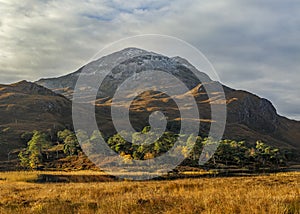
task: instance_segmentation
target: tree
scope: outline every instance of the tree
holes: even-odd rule
[[[278,168],[278,167],[280,163],[283,164],[285,159],[283,154],[281,154],[279,149],[268,145],[261,141],[257,141],[256,144],[256,152],[255,156],[257,161],[263,165],[261,166],[266,166],[268,165],[272,167]]]
[[[74,155],[78,154],[78,152],[80,149],[77,138],[75,135],[75,134],[72,133],[66,137],[64,141],[64,153],[71,156]]]
[[[30,166],[29,162],[30,162],[29,158],[29,154],[27,150],[26,149],[22,151],[18,154],[18,157],[20,161],[20,165],[25,168],[28,168]]]
[[[81,149],[80,147],[76,136],[75,133],[67,129],[66,129],[62,131],[59,131],[57,134],[58,139],[60,143],[64,143],[64,153],[71,156],[73,155],[77,155],[78,153]],[[79,134],[81,139],[79,140],[88,140],[87,134],[82,131],[79,131],[78,134]]]
[[[130,152],[131,147],[131,143],[128,142],[118,133],[108,139],[108,145],[115,151],[119,153],[124,152],[125,154],[129,154]]]
[[[42,161],[42,150],[48,148],[49,148],[49,142],[47,141],[47,137],[45,134],[38,131],[34,131],[33,133],[34,133],[32,138],[28,143],[28,150],[30,153],[29,160],[30,167],[35,170]]]
[[[204,148],[202,152],[204,152],[204,155],[202,160],[199,161],[204,162],[208,162],[206,161],[211,160],[213,163],[213,165],[216,165],[216,159],[214,154],[217,147],[219,143],[219,142],[214,141],[212,138],[208,137],[206,138],[204,138],[202,142],[203,148]]]
[[[240,167],[244,167],[244,166],[249,160],[249,156],[247,152],[248,152],[249,148],[246,147],[245,142],[246,141],[238,141],[240,142],[233,141],[233,144],[232,142],[231,147],[233,147],[235,152],[234,153],[234,158],[233,158],[235,162],[239,164]]]
[[[154,143],[154,148],[151,149],[155,151],[156,156],[161,155],[161,154],[166,152],[170,150],[174,145],[177,140],[177,136],[178,137],[176,134],[169,132],[164,132],[160,138]]]
[[[144,157],[144,161],[145,160],[153,159],[154,158],[154,154],[150,152],[146,152],[148,153],[145,153]]]
[[[19,157],[21,164],[21,166],[25,167],[29,167],[32,169],[37,169],[38,167],[42,162],[42,150],[48,148],[49,148],[50,144],[47,140],[47,136],[43,133],[38,131],[34,131],[31,139],[27,144],[27,148],[19,153],[18,157]]]
[[[34,133],[32,132],[25,132],[21,135],[21,139],[24,143],[28,143],[33,136]]]
[[[81,146],[83,150],[87,156],[100,154],[102,152],[99,150],[99,146],[102,139],[102,135],[100,131],[98,130],[93,131],[92,135],[89,137],[86,132],[79,130],[78,132],[77,130],[77,135],[76,135],[81,142]]]
[[[218,162],[225,163],[226,167],[228,164],[228,162],[233,162],[234,156],[235,155],[234,152],[235,152],[232,146],[233,144],[235,144],[228,140],[225,140],[221,141],[216,152],[215,151],[214,157]]]
[[[256,144],[256,156],[258,161],[264,166],[265,166],[268,159],[269,154],[270,150],[270,147],[261,141],[257,141]]]
[[[192,133],[187,139],[185,145],[182,149],[182,153],[186,158],[190,160],[194,163],[195,163],[199,160],[202,149],[202,139],[200,136],[196,136],[196,138]]]
[[[123,159],[123,162],[126,164],[132,164],[132,156],[129,154],[127,154],[123,152],[121,152],[120,155]]]
[[[61,143],[63,143],[67,137],[73,134],[73,132],[67,129],[66,129],[62,131],[60,131],[57,133],[58,141]]]

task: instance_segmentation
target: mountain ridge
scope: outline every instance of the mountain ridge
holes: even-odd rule
[[[110,106],[113,90],[127,78],[138,72],[150,68],[161,69],[183,79],[196,99],[201,121],[200,132],[206,135],[210,127],[210,102],[207,93],[203,84],[219,84],[210,79],[205,73],[201,74],[205,82],[195,80],[191,70],[196,68],[183,58],[177,57],[171,58],[150,52],[137,49],[133,50],[129,48],[103,57],[84,66],[72,73],[57,78],[41,79],[34,83],[23,81],[9,85],[0,85],[0,115],[6,115],[0,119],[0,134],[1,144],[11,149],[21,148],[25,146],[20,140],[20,135],[24,132],[36,129],[44,131],[51,129],[55,130],[67,127],[72,129],[72,105],[71,101],[78,76],[84,68],[90,72],[96,71],[101,73],[103,68],[109,68],[109,61],[118,62],[112,70],[103,87],[99,89],[96,103],[96,116],[100,124],[104,126],[102,131],[109,134],[114,134],[113,124],[110,117]],[[253,144],[257,140],[261,140],[284,149],[290,149],[300,153],[300,122],[279,115],[271,102],[252,93],[242,90],[236,90],[222,84],[226,100],[220,100],[217,93],[211,97],[218,102],[227,102],[227,124],[225,129],[224,138],[236,140],[246,140]],[[139,130],[147,124],[150,114],[157,109],[152,107],[163,107],[170,115],[172,126],[178,128],[178,114],[171,97],[162,96],[157,92],[141,94],[133,103],[129,113],[137,118],[132,121],[134,127]],[[0,153],[0,160],[6,158],[6,150]],[[125,70],[126,66],[133,68],[129,71]],[[143,53],[140,57],[133,55]]]
[[[73,76],[80,73],[83,69],[97,72],[101,75],[101,71],[96,69],[102,66],[101,63],[108,61],[123,61],[113,68],[114,75],[109,74],[107,79],[106,86],[99,89],[97,97],[100,103],[105,101],[108,105],[113,94],[110,90],[113,88],[116,89],[119,84],[123,82],[125,78],[131,77],[134,73],[151,68],[163,70],[184,79],[191,91],[193,89],[198,101],[199,112],[203,112],[204,118],[207,119],[210,112],[209,106],[204,103],[209,101],[204,88],[200,86],[196,89],[200,82],[195,80],[190,69],[197,69],[185,59],[178,57],[174,57],[170,58],[156,53],[146,51],[140,56],[134,56],[134,51],[141,51],[138,49],[127,48],[111,54],[90,63],[82,67],[73,73],[53,79],[43,79],[36,82],[57,92],[66,95],[71,99],[75,83],[78,79]],[[278,115],[276,109],[270,101],[255,94],[242,90],[236,90],[222,84],[225,93],[228,111],[227,120],[227,124],[224,135],[233,139],[252,139],[261,137],[277,145],[292,145],[293,148],[300,151],[299,133],[300,127],[300,122],[295,120],[291,120],[285,117]],[[214,84],[214,82],[205,74],[201,72],[203,84]],[[146,112],[142,119],[147,119],[147,116],[152,112]],[[151,100],[146,101],[146,96],[143,102],[152,105]],[[61,82],[65,90],[57,88]],[[130,66],[131,70],[125,70],[126,66]],[[120,56],[125,56],[125,58],[120,60]],[[122,74],[121,78],[115,74]],[[126,58],[128,51],[130,56]],[[132,113],[137,115],[137,111]],[[213,96],[217,99],[217,96]]]

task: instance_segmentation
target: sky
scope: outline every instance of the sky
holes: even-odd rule
[[[25,79],[33,82],[41,78],[60,76],[74,71],[83,65],[101,49],[112,42],[127,37],[143,34],[164,34],[179,38],[198,48],[209,60],[213,64],[222,83],[232,88],[246,90],[268,99],[273,103],[279,114],[294,119],[300,120],[300,74],[300,0],[233,0],[219,1],[197,0],[133,0],[129,1],[113,0],[27,0],[23,1],[15,0],[0,0],[0,83],[10,83]]]

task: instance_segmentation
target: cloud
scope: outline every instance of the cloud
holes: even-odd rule
[[[9,83],[23,79],[36,80],[42,77],[49,77],[62,75],[73,71],[80,67],[104,46],[116,40],[132,35],[148,33],[157,33],[171,35],[182,39],[192,44],[204,53],[214,65],[220,77],[221,82],[231,87],[250,91],[266,98],[271,99],[280,114],[295,118],[300,119],[299,104],[299,89],[300,45],[299,41],[300,31],[300,6],[297,1],[289,0],[285,1],[275,0],[257,1],[259,0],[197,1],[176,1],[147,0],[143,1],[135,0],[130,1],[112,0],[81,0],[76,2],[69,0],[49,0],[39,1],[29,0],[22,2],[15,0],[0,0],[0,41],[1,45],[0,54],[0,82]]]

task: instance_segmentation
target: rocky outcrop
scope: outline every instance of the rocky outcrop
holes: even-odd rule
[[[244,91],[240,91],[232,90],[231,92],[227,92],[226,95],[227,99],[237,99],[229,104],[228,105],[228,123],[236,123],[243,124],[252,129],[264,133],[274,133],[278,127],[279,123],[278,116],[274,107],[271,102],[265,99]]]

